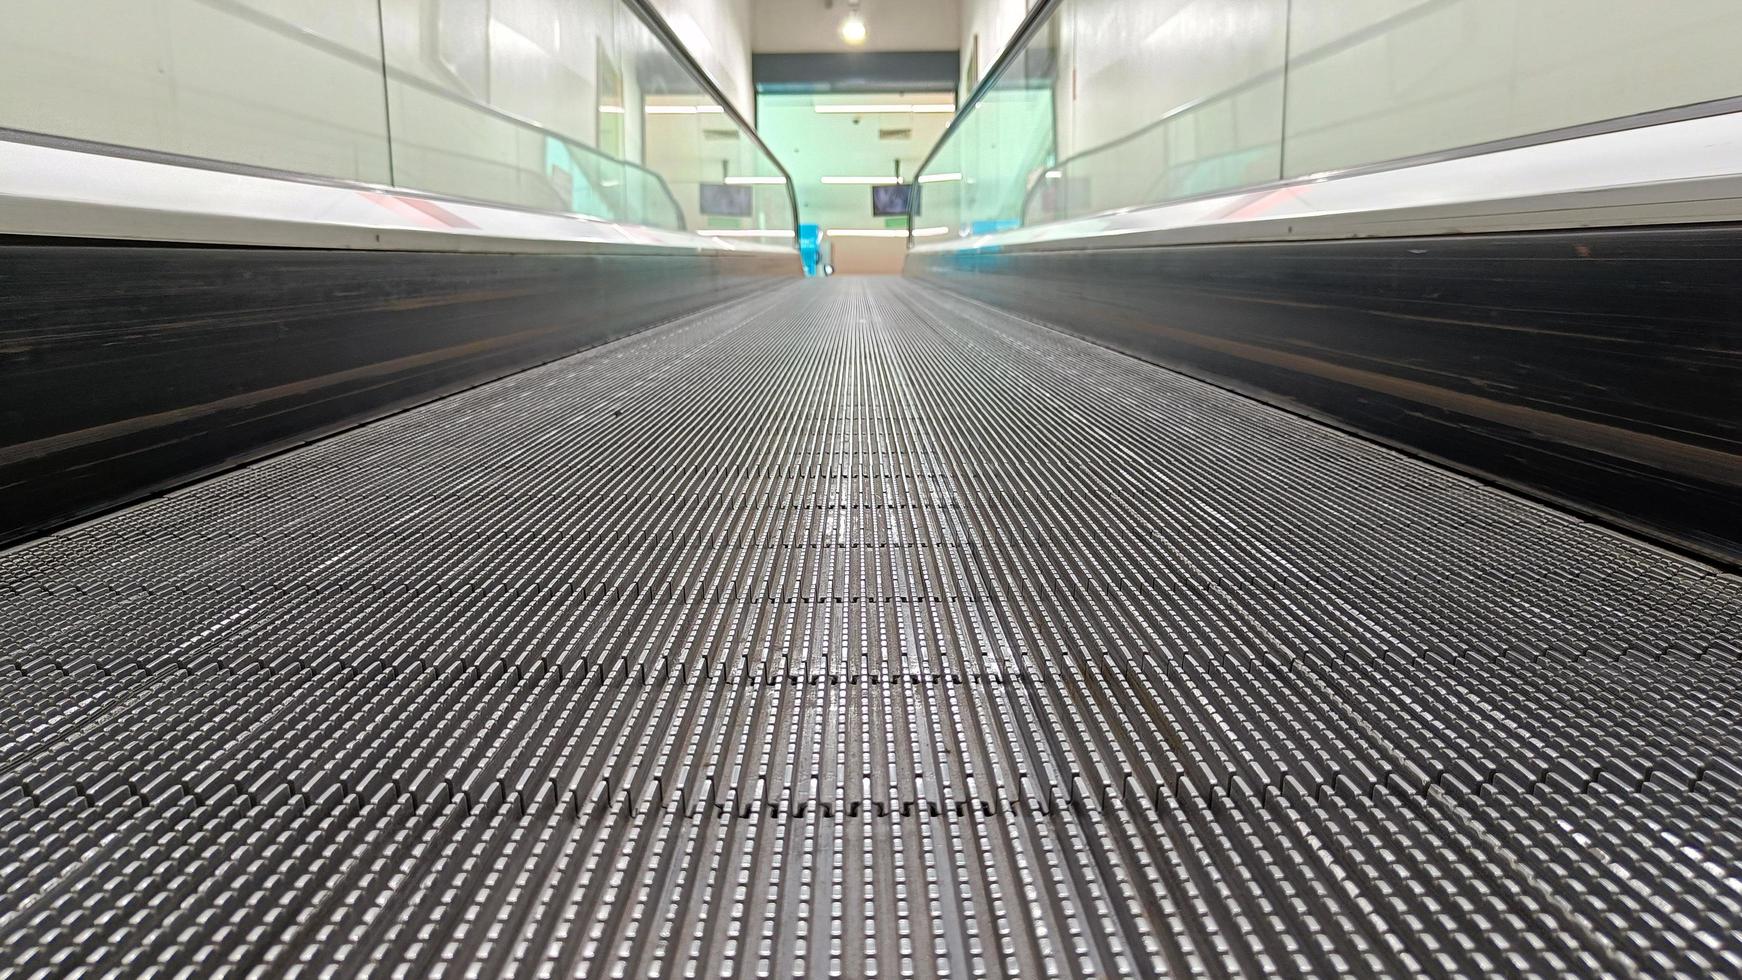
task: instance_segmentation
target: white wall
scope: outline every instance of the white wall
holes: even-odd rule
[[[1048,78],[1011,80],[966,119],[934,168],[969,175],[956,194],[933,194],[929,201],[950,211],[921,216],[928,223],[961,224],[1045,220],[1170,200],[1347,167],[1366,165],[1742,94],[1742,2],[1735,0],[1074,0],[1065,0],[1031,41],[1030,51],[1055,55],[1019,59],[1014,73],[1048,67]],[[1018,0],[965,0],[964,32],[981,31],[983,71],[1022,12]],[[993,117],[1026,127],[1027,139]]]
[[[375,0],[33,0],[5,5],[5,29],[0,32],[0,126],[336,177],[386,182],[388,157]]]
[[[723,161],[734,174],[761,175],[774,172],[724,113],[655,128],[644,110],[653,99],[710,103],[647,25],[619,0],[26,0],[6,5],[6,30],[0,33],[0,126],[318,175],[347,178],[535,208],[669,226],[683,222],[685,205],[666,185],[716,179]],[[750,0],[661,0],[676,34],[694,44],[723,87],[751,109],[747,37]],[[765,220],[789,228],[785,198],[759,193],[780,207]],[[654,176],[642,164],[657,159],[672,172]]]
[[[1079,189],[1074,205],[1098,211],[1140,200],[1165,199],[1276,179],[1281,165],[1283,86],[1280,72],[1287,35],[1287,0],[1151,0],[1142,4],[1106,0],[1077,0],[1066,5],[1058,19],[1061,81],[1057,130],[1059,159],[1135,132],[1144,134],[1124,152],[1088,159],[1067,170]],[[1174,113],[1166,123],[1153,125],[1165,111]]]
[[[1003,50],[1036,0],[961,0],[959,31],[961,50],[961,70],[964,74],[958,93],[965,98],[969,87],[975,80],[967,78],[976,50],[978,70],[982,78]]]
[[[382,0],[387,26],[387,61],[392,70],[389,91],[396,177],[402,185],[472,198],[609,216],[603,197],[608,188],[624,186],[624,169],[584,150],[596,143],[602,118],[598,74],[600,52],[617,65],[627,91],[625,119],[637,118],[632,66],[641,54],[655,48],[646,29],[612,0]],[[568,174],[553,181],[552,166]],[[633,145],[625,156],[639,157]],[[484,111],[485,106],[511,118]]]
[[[1742,93],[1742,2],[1735,0],[1431,0],[1293,0],[1286,172],[1298,175],[1466,145]]]
[[[839,26],[848,13],[847,0],[835,0],[831,10],[822,0],[755,0],[752,15],[754,27],[753,50],[760,53],[840,52],[851,51],[926,51],[957,50],[960,33],[961,3],[974,0],[861,0],[860,13],[868,28],[866,41],[860,46],[849,45],[839,37]]]
[[[653,6],[658,10],[692,55],[744,116],[750,119],[754,106],[750,55],[753,0],[652,0]]]

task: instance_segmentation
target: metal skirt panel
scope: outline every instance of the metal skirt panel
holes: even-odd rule
[[[1383,440],[1733,567],[1742,560],[1742,413],[1735,393],[1742,390],[1742,226],[1712,225],[1362,240],[1136,248],[1065,252],[914,254],[909,271],[964,295]]]
[[[768,255],[624,254],[531,255],[159,246],[0,239],[0,546],[14,542],[321,435],[689,314],[798,274],[797,261]]]

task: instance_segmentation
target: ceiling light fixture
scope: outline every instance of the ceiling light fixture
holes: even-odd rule
[[[914,104],[881,103],[877,104],[856,104],[818,105],[814,106],[814,111],[821,114],[917,113],[953,113],[956,107],[950,103],[928,103]]]
[[[840,36],[845,43],[855,46],[863,44],[867,36],[867,27],[859,13],[857,0],[852,0],[848,5],[848,13],[846,17],[841,23],[839,30]]]
[[[825,176],[820,178],[820,183],[835,185],[889,185],[901,183],[900,177],[891,176]]]
[[[939,173],[922,175],[918,179],[918,183],[924,184],[929,183],[959,181],[962,179],[962,174],[958,172],[952,172],[950,173]]]

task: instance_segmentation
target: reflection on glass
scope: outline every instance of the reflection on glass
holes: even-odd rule
[[[793,207],[781,170],[642,16],[632,0],[154,0],[150,3],[105,3],[100,17],[80,2],[15,4],[0,40],[0,126],[200,157],[669,229],[792,235]],[[753,180],[749,213],[704,214],[699,197],[702,184]]]
[[[1730,0],[1680,0],[1675,4],[1641,4],[1616,0],[1419,0],[1359,4],[1344,0],[1157,0],[1063,0],[987,84],[922,169],[916,226],[941,226],[964,236],[1190,198],[1742,94],[1742,61],[1729,52],[1729,39],[1742,35],[1742,5]]]
[[[391,133],[397,182],[441,193],[664,228],[710,231],[791,231],[791,201],[777,166],[689,69],[629,7],[618,0],[525,0],[512,4],[486,4],[478,0],[383,0],[383,10],[390,26],[386,53]],[[770,182],[751,186],[751,208],[728,215],[703,208],[702,187],[732,178],[759,178]]]

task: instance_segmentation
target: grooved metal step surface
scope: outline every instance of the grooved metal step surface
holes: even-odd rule
[[[364,426],[0,555],[0,971],[5,975],[124,974],[935,977],[1742,973],[1742,581],[1287,413],[912,282],[839,280],[791,284]]]

